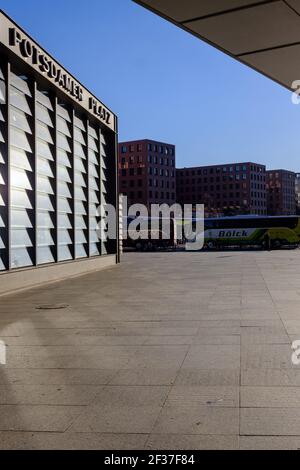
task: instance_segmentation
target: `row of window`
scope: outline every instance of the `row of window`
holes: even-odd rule
[[[255,199],[259,199],[262,200],[262,199],[266,200],[266,194],[261,192],[253,191],[251,191],[251,197]]]
[[[211,191],[209,192],[213,195],[216,191],[220,191],[221,190],[221,186],[220,185],[212,186],[208,187],[210,186],[205,185],[200,188],[199,187],[191,186],[179,187],[178,192],[182,194],[183,193],[198,192],[202,192],[202,191],[206,192]],[[232,184],[228,186],[223,185],[222,189],[224,193],[234,189],[234,185]],[[241,186],[237,184],[236,183],[235,188],[236,189],[242,189],[246,190],[247,189],[247,185],[245,184]]]
[[[219,184],[214,185],[210,185],[209,187],[212,192],[216,190],[219,191],[222,187],[223,191],[226,191],[231,190],[235,188],[236,189],[247,189],[248,187],[247,183],[243,181],[243,183],[240,182],[238,183],[223,184],[222,186]],[[193,191],[202,190],[202,187],[193,185],[185,186],[186,185],[181,185],[177,183],[178,185],[178,191],[181,192],[188,192]],[[204,185],[203,188],[206,192],[208,189],[208,185]]]
[[[269,188],[282,188],[283,191],[288,190],[296,191],[296,186],[292,184],[284,184],[286,183],[281,184],[281,182],[278,181],[274,182],[270,182],[265,185]]]
[[[189,176],[214,174],[225,173],[232,173],[247,172],[247,165],[237,165],[235,166],[212,167],[207,168],[189,169],[184,169],[178,170],[179,176]],[[264,167],[256,166],[251,165],[251,174],[258,177],[265,176],[260,174],[263,173],[263,175],[265,171]]]
[[[273,193],[291,195],[289,196],[295,197],[295,191],[293,187],[293,189],[287,188],[283,188],[281,189],[280,187],[274,188],[271,187],[267,188],[269,193],[271,194]]]
[[[212,177],[208,178],[206,177],[202,178],[198,178],[197,181],[193,177],[190,181],[190,179],[181,179],[183,178],[178,179],[179,184],[183,185],[196,184],[201,184],[210,182],[211,183],[219,182],[223,181],[224,182],[237,180],[235,181],[246,180],[247,180],[247,175],[245,174],[239,175],[241,174],[236,174],[235,177],[232,175],[220,177],[216,177],[216,178]]]
[[[158,187],[160,186],[162,188],[166,187],[168,189],[171,187],[173,190],[175,187],[175,183],[173,182],[170,183],[169,181],[161,180],[153,179],[155,180],[149,179],[148,184],[150,187],[155,186],[153,187]],[[122,180],[121,183],[121,187],[126,189],[127,185],[132,188],[136,186],[141,187],[143,186],[143,180],[141,179],[136,180],[132,180],[126,181],[128,180]]]
[[[296,176],[294,173],[281,173],[277,172],[273,173],[272,172],[268,172],[267,174],[269,179],[275,178],[276,179],[282,178],[283,179],[287,181],[290,180],[294,181]]]
[[[201,203],[207,204],[207,202],[211,204],[215,202],[220,203],[221,200],[225,205],[241,205],[241,197],[244,205],[248,205],[247,199],[244,198],[248,195],[247,194],[235,193],[230,193],[225,196],[218,193],[212,199],[209,194],[189,194],[180,199],[183,203],[186,201],[202,204]],[[266,200],[251,200],[251,206],[256,207],[266,207]]]
[[[175,154],[175,148],[164,145],[151,143],[147,143],[147,150],[151,152],[158,153],[166,155],[174,156]],[[137,144],[121,145],[121,153],[124,154],[128,152],[132,153],[133,152],[140,152],[144,150],[143,144],[139,143]]]
[[[214,167],[191,169],[184,169],[178,170],[181,176],[190,175],[194,176],[195,175],[203,175],[219,173],[225,173],[229,172],[230,173],[243,171],[247,171],[247,165],[243,164],[239,165],[231,166],[215,167]],[[264,167],[256,166],[251,165],[251,172],[261,173],[261,172],[265,171]]]
[[[208,199],[215,200],[213,199],[221,200],[219,199],[225,200],[229,199],[236,198],[239,200],[242,196],[247,196],[247,193],[242,193],[238,192],[232,193],[234,192],[231,192],[227,194],[218,193],[214,194],[213,197],[208,193],[194,193],[183,196],[183,198],[190,197],[193,199],[201,200],[202,199]]]
[[[243,171],[247,171],[247,166],[245,165],[237,165],[235,166],[231,166],[215,167],[205,168],[191,169],[193,170],[187,169],[179,170],[179,174],[182,176],[197,175],[204,175],[217,173],[238,172],[241,170]]]
[[[141,155],[135,156],[131,155],[133,156],[125,157],[126,156],[121,157],[121,162],[123,165],[127,163],[128,162],[129,164],[142,163],[143,163],[143,157]]]
[[[151,164],[159,164],[161,165],[174,167],[175,163],[173,159],[165,158],[163,157],[159,158],[156,156],[148,155],[148,163]],[[140,155],[136,156],[132,155],[128,156],[122,156],[121,159],[121,163],[122,165],[126,165],[127,163],[131,165],[138,163],[143,163],[143,157]]]
[[[171,200],[175,201],[175,193],[166,192],[162,191],[163,192],[154,191],[150,190],[147,194],[150,199],[154,198],[157,199],[161,198],[162,199],[168,200],[173,199]],[[127,193],[126,191],[122,191],[123,196],[128,196],[131,201],[139,200],[143,199],[144,195],[146,197],[148,196],[142,191],[136,191],[138,192],[131,191]]]
[[[148,170],[148,174],[151,175],[158,175],[162,177],[167,177],[167,178],[171,177],[175,177],[175,173],[174,170],[170,171],[167,169],[160,168],[160,169],[156,167],[149,167]],[[130,168],[127,170],[126,168],[122,168],[120,172],[120,173],[122,177],[126,177],[128,174],[129,176],[142,175],[143,173],[143,169],[141,168]]]
[[[155,152],[153,153],[158,153],[162,154],[163,153],[166,155],[174,156],[175,152],[174,148],[172,147],[150,143],[148,143],[147,147],[148,151]]]
[[[151,164],[157,164],[174,167],[175,166],[175,162],[173,159],[169,160],[169,158],[162,158],[164,157],[159,158],[156,156],[148,155],[148,163]]]
[[[148,174],[151,175],[157,175],[161,176],[170,177],[170,175],[173,179],[175,176],[175,171],[173,170],[169,171],[168,169],[163,169],[161,168],[159,169],[155,167],[149,167],[148,170]]]
[[[232,194],[232,199],[223,198],[219,195],[220,197],[215,200],[211,200],[211,198],[207,195],[201,196],[201,195],[196,197],[196,195],[188,195],[179,202],[183,204],[185,203],[202,204],[206,205],[210,207],[216,206],[221,207],[222,204],[225,207],[231,206],[235,206],[239,207],[242,205],[246,206],[248,205],[248,201],[247,199],[243,199],[241,200],[240,198],[236,200]]]
[[[140,176],[144,174],[144,169],[141,167],[137,167],[139,168],[132,168],[128,169],[128,171],[124,168],[119,171],[121,172],[119,172],[121,176],[128,176],[126,175],[133,176],[138,175]]]
[[[149,179],[149,183],[148,181],[150,188],[151,186],[158,187],[160,184],[160,187],[164,188],[166,186],[167,189],[168,187],[169,189],[170,185],[169,181],[160,180],[160,181],[156,179],[152,180],[153,179]],[[173,189],[175,188],[175,184],[172,180],[171,184],[171,188]]]

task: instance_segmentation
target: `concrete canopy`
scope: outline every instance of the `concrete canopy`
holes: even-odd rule
[[[287,88],[291,89],[292,82],[300,79],[300,0],[163,0],[132,0],[147,8],[243,63],[249,66]]]

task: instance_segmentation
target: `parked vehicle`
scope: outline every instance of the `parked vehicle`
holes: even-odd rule
[[[166,221],[170,223],[170,230],[164,230],[162,224],[163,219],[157,219],[151,218],[143,219],[143,228],[146,224],[148,229],[142,228],[138,230],[139,236],[137,239],[133,239],[130,234],[130,222],[136,219],[132,217],[128,217],[122,222],[125,229],[126,237],[123,236],[123,248],[134,248],[138,251],[154,251],[159,250],[175,249],[177,244],[176,235],[176,225],[175,220],[171,218]]]
[[[269,249],[275,249],[284,246],[297,247],[300,242],[300,216],[236,216],[232,217],[208,218],[204,219],[204,247],[209,248],[215,248],[227,246],[237,246],[254,245]],[[183,221],[184,224],[192,224],[193,219],[187,221]],[[203,233],[196,235],[203,236]]]

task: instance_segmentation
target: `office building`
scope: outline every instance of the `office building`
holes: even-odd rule
[[[152,203],[161,204],[166,203],[172,205],[176,200],[176,175],[175,164],[176,158],[174,145],[146,139],[119,143],[119,191],[128,197],[128,206],[137,203],[143,204],[149,208]]]
[[[205,204],[205,216],[220,216],[244,214],[254,214],[261,215],[266,214],[265,168],[265,166],[260,164],[249,162],[244,163],[236,163],[219,165],[203,166],[177,169],[176,173],[177,177],[177,201],[181,204]]]
[[[295,188],[296,206],[296,213],[299,214],[300,214],[300,173],[296,173],[295,176]]]
[[[296,214],[296,190],[295,186],[296,182],[296,176],[294,172],[282,169],[275,170],[270,170],[266,172],[267,207],[268,213],[270,215],[292,215]]]

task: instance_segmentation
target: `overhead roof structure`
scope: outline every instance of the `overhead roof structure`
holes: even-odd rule
[[[132,0],[168,20],[199,38],[289,89],[293,81],[300,79],[300,0],[148,0]]]

